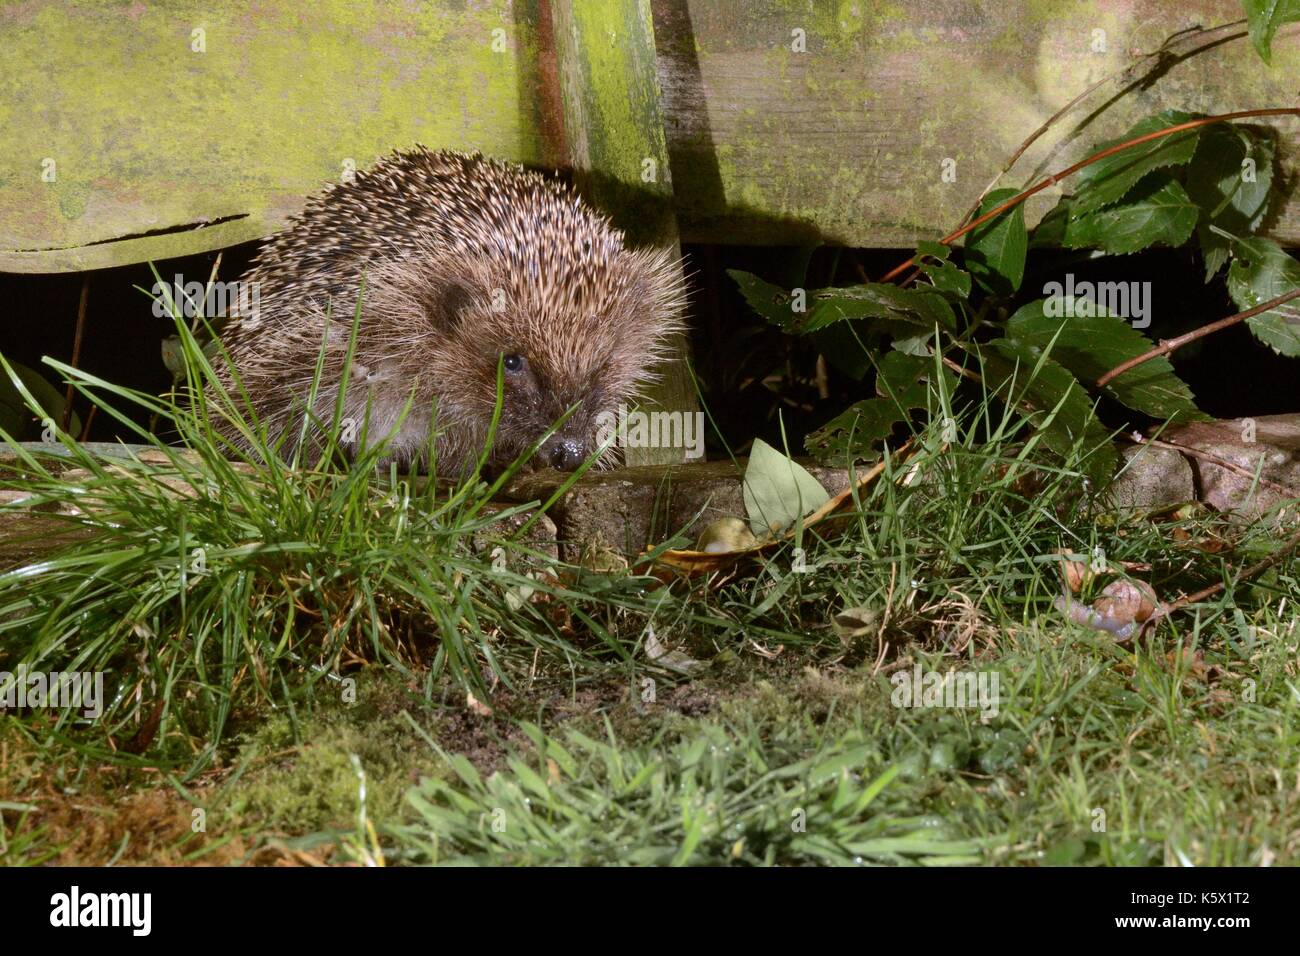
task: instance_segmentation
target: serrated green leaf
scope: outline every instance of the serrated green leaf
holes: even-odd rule
[[[1108,298],[1110,290],[1089,290],[1095,292],[1096,299],[1059,296],[1028,303],[1017,311],[1007,323],[1007,337],[1026,345],[1043,349],[1051,345],[1051,357],[1082,381],[1092,382],[1125,361],[1149,351],[1155,345],[1123,319],[1106,314],[1098,302]],[[1152,416],[1166,418],[1177,415],[1183,421],[1199,416],[1190,388],[1178,378],[1168,358],[1160,356],[1131,369],[1107,384],[1105,390],[1128,407]],[[1126,293],[1124,283],[1115,283]]]
[[[1165,174],[1157,173],[1148,177],[1121,202],[1066,220],[1061,244],[1067,248],[1094,248],[1117,254],[1132,253],[1156,244],[1178,247],[1189,239],[1196,225],[1199,211],[1180,183]]]
[[[1024,273],[1028,241],[1024,217],[1024,208],[1022,203],[973,230],[965,239],[965,265],[976,281],[986,291],[999,296],[1009,296],[1019,289]],[[989,193],[981,204],[977,214],[981,216],[1016,195],[1018,190],[1011,188],[1002,188]]]
[[[790,292],[765,281],[750,273],[740,270],[727,270],[727,274],[735,281],[743,297],[754,311],[768,321],[783,328],[794,321],[793,298]]]
[[[750,525],[755,535],[761,536],[793,526],[799,519],[817,509],[829,499],[829,495],[818,481],[800,465],[763,441],[756,439],[751,450],[743,481],[743,498]]]
[[[878,283],[814,290],[800,297],[740,270],[727,270],[746,300],[761,316],[791,334],[806,334],[845,320],[862,319],[887,319],[902,320],[930,331],[936,323],[950,331],[956,328],[955,314],[943,296],[931,290],[901,288],[892,284]]]
[[[1271,240],[1256,237],[1234,241],[1233,246],[1234,258],[1228,274],[1228,291],[1238,308],[1245,310],[1300,288],[1300,264]],[[1246,323],[1256,337],[1282,355],[1293,357],[1300,356],[1300,299],[1295,299],[1248,319]]]
[[[1246,126],[1221,125],[1209,128],[1204,132],[1193,163],[1188,170],[1186,182],[1188,195],[1201,209],[1205,219],[1223,225],[1231,231],[1247,231],[1257,227],[1265,214],[1273,176],[1274,146],[1267,136]]]
[[[810,307],[805,316],[796,319],[787,330],[793,333],[800,334],[846,319],[862,318],[905,321],[929,331],[937,324],[948,330],[956,330],[956,319],[951,307],[939,293],[922,289],[904,289],[890,284],[873,283],[864,285],[816,290],[809,295]]]
[[[943,293],[949,293],[960,299],[965,299],[969,297],[972,285],[971,275],[955,266],[950,262],[944,261],[939,263],[923,262],[920,266],[922,273],[927,276],[935,289]]]
[[[811,340],[814,347],[835,369],[856,380],[862,379],[872,368],[872,354],[879,349],[882,335],[888,335],[887,322],[883,320],[871,320],[867,322],[845,322],[837,323],[811,333]],[[907,337],[917,329],[912,323],[894,323],[896,333]]]
[[[910,355],[900,351],[893,351],[883,356],[879,362],[876,389],[877,396],[897,401],[901,412],[913,408],[925,408],[928,389],[925,383],[935,371],[934,359],[927,355],[923,357]]]
[[[930,240],[922,240],[918,245],[914,260],[921,272],[929,278],[932,285],[938,291],[963,300],[969,297],[971,288],[971,278],[969,274],[948,261],[952,250],[945,244]]]
[[[1243,5],[1248,21],[1248,30],[1253,44],[1262,60],[1271,65],[1271,42],[1278,28],[1286,23],[1300,21],[1300,0],[1243,0]]]
[[[951,247],[943,243],[932,240],[922,240],[917,243],[917,257],[925,256],[934,258],[940,261],[947,261],[951,253]]]
[[[858,402],[806,437],[805,446],[808,451],[823,460],[873,460],[880,455],[874,448],[875,443],[889,436],[896,424],[908,420],[912,409],[925,410],[929,404],[929,388],[926,382],[934,373],[933,359],[927,355],[922,357],[893,350],[879,361],[876,388],[879,397]]]
[[[1030,232],[1029,247],[1033,249],[1044,248],[1060,248],[1063,244],[1066,227],[1073,210],[1072,197],[1065,195],[1044,216]]]
[[[1273,176],[1274,146],[1265,135],[1251,128],[1234,124],[1211,127],[1204,132],[1187,176],[1186,185],[1188,195],[1200,210],[1197,226],[1198,239],[1206,265],[1206,282],[1218,273],[1230,254],[1231,240],[1210,226],[1235,235],[1247,235],[1256,229],[1266,213]]]
[[[900,336],[893,339],[891,343],[892,349],[913,356],[923,357],[930,355],[930,341],[933,333],[922,333],[915,335]]]
[[[982,380],[1002,401],[1021,412],[1040,433],[1044,446],[1063,458],[1069,457],[1077,447],[1086,455],[1082,463],[1085,474],[1099,486],[1107,484],[1114,475],[1118,457],[1108,432],[1095,415],[1092,402],[1069,371],[1049,357],[1041,347],[1004,338],[984,344],[969,344],[964,347],[980,359]]]
[[[1197,230],[1198,242],[1200,246],[1205,267],[1205,279],[1207,283],[1219,273],[1230,254],[1231,241],[1219,234],[1214,232],[1205,225],[1198,223]]]
[[[1194,155],[1200,132],[1198,128],[1153,139],[1113,154],[1080,171],[1077,190],[1073,198],[1074,213],[1078,215],[1118,202],[1148,174],[1157,169],[1186,164]],[[1197,118],[1191,114],[1169,110],[1141,120],[1122,137],[1102,144],[1099,150]]]
[[[871,461],[880,456],[873,445],[891,434],[894,426],[907,417],[894,400],[881,398],[873,398],[857,402],[805,438],[805,446],[809,453],[822,460],[858,460]]]

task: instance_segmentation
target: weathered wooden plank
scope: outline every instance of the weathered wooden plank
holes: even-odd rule
[[[634,244],[665,247],[680,255],[679,236],[673,210],[673,186],[656,77],[655,38],[649,0],[608,0],[599,4],[570,0],[550,0],[554,43],[569,160],[586,195],[612,216]],[[690,414],[699,407],[687,364],[688,342],[683,335],[674,345],[675,358],[646,397],[646,406]],[[683,461],[685,448],[628,448],[625,453],[629,465],[664,464]]]
[[[289,2],[173,0],[166,4],[29,0],[0,8],[0,270],[64,272],[199,252],[271,233],[323,183],[338,179],[350,163],[362,167],[394,147],[421,141],[437,146],[473,148],[526,161],[539,161],[535,3],[424,3]]]
[[[768,244],[824,241],[864,247],[902,246],[949,231],[1023,140],[1075,96],[1105,76],[1121,71],[1179,31],[1242,20],[1241,5],[1233,0],[1178,4],[1155,0],[1027,0],[998,4],[944,0],[902,5],[855,1],[801,4],[767,0],[655,0],[660,69],[679,223],[689,241]],[[1300,25],[1284,26],[1275,40],[1272,69],[1260,61],[1246,36],[1244,24],[1206,40],[1189,36],[1150,85],[1132,89],[1096,116],[1058,153],[1050,147],[1121,88],[1114,83],[1033,146],[1005,182],[1024,185],[1029,171],[1053,172],[1086,155],[1096,141],[1118,135],[1142,117],[1166,108],[1212,113],[1300,103]],[[1290,200],[1267,222],[1267,232],[1287,243],[1300,244],[1300,196],[1292,180]],[[1300,167],[1300,122],[1286,118],[1273,125],[1280,131],[1283,173],[1292,177]],[[1030,202],[1027,211],[1032,223],[1061,195],[1059,186]],[[942,176],[946,159],[954,162],[955,181]]]
[[[655,43],[649,0],[609,0],[596,4],[572,0],[550,0],[569,161],[587,196],[607,210],[635,243],[670,244],[679,240],[672,206],[673,188],[669,157],[659,105]]]
[[[473,148],[525,162],[552,162],[539,58],[538,0],[469,3],[459,0],[395,3],[231,1],[216,8],[191,0],[152,5],[89,0],[26,0],[0,10],[0,270],[62,272],[193,253],[268,234],[323,183],[402,144]],[[681,234],[688,241],[787,243],[819,240],[865,246],[903,246],[951,227],[1020,141],[1075,94],[1182,30],[1241,19],[1235,0],[1178,5],[1159,0],[1025,0],[1006,4],[935,0],[910,5],[785,0],[652,0],[670,184]],[[1027,170],[1059,168],[1142,116],[1166,107],[1211,112],[1296,103],[1300,82],[1300,28],[1289,24],[1275,38],[1272,68],[1259,61],[1240,27],[1207,44],[1190,36],[1154,81],[1117,99],[1054,155],[1055,132],[1031,149],[1009,181],[1024,182]],[[1300,245],[1300,123],[1280,120],[1282,174],[1291,177],[1291,197],[1269,218],[1269,234]],[[606,77],[628,57],[616,25],[600,53]],[[634,108],[602,90],[589,103],[595,114]],[[621,4],[576,3],[593,24]],[[644,148],[634,142],[606,144],[622,161]],[[1031,221],[1054,199],[1050,192],[1029,206]],[[942,179],[943,160],[955,160],[955,182]],[[200,28],[205,53],[193,50]]]

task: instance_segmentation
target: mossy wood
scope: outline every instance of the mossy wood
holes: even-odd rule
[[[673,187],[656,75],[655,35],[649,0],[608,0],[599,4],[572,0],[550,0],[550,7],[559,98],[563,132],[569,165],[574,169],[584,193],[609,213],[634,244],[668,247],[680,255],[679,236],[672,205]],[[687,363],[689,351],[684,335],[674,348],[675,358],[647,397],[646,408],[691,415],[699,408]],[[683,461],[682,448],[628,448],[625,452],[628,465],[665,464]]]
[[[73,271],[194,253],[269,234],[319,186],[397,146],[418,140],[544,164],[564,160],[551,136],[545,54],[550,32],[543,0],[474,4],[451,0],[399,4],[322,0],[310,4],[237,0],[215,6],[184,0],[158,5],[111,0],[29,0],[0,9],[0,270],[30,272]],[[677,0],[560,4],[588,39],[579,56],[588,127],[612,134],[570,144],[641,199],[671,197],[681,235],[687,241],[782,243],[822,241],[865,246],[903,246],[950,228],[1024,138],[1076,94],[1155,49],[1178,31],[1241,20],[1235,0],[1178,5],[1155,0],[1025,0],[1008,4],[835,2]],[[1211,112],[1294,104],[1300,84],[1300,25],[1290,24],[1274,38],[1271,68],[1258,59],[1242,27],[1202,39],[1187,33],[1155,74],[1141,73],[1123,96],[1097,95],[1100,112],[1082,111],[1032,147],[1010,180],[1022,183],[1030,171],[1056,169],[1162,107]],[[1289,199],[1270,214],[1265,231],[1287,244],[1300,244],[1300,200],[1295,191],[1300,124],[1275,122]],[[653,156],[659,135],[634,125],[648,107],[659,109],[668,157],[655,184],[645,184],[628,161]],[[620,16],[643,19],[648,1],[653,16],[661,100],[644,101],[647,48],[631,41],[645,30]],[[1031,222],[1053,198],[1050,192],[1029,207]],[[945,159],[955,161],[955,181],[942,176]],[[629,64],[638,74],[610,80]],[[1055,150],[1061,132],[1075,135]]]
[[[308,3],[235,0],[217,5],[180,0],[165,4],[37,1],[0,7],[0,196],[0,269],[12,271],[75,271],[187,254],[264,236],[279,227],[308,194],[395,147],[417,140],[539,161],[535,27],[530,9],[501,5],[357,3],[341,0]]]

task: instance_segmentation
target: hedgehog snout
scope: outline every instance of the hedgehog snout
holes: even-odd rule
[[[564,471],[572,471],[581,466],[595,449],[594,433],[587,417],[580,409],[574,411],[561,427],[551,435],[538,449],[534,457],[537,466],[553,468]]]
[[[571,471],[575,469],[586,459],[587,455],[584,443],[574,438],[555,435],[539,449],[539,457],[553,468],[564,471]]]

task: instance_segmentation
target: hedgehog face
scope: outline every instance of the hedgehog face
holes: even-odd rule
[[[598,380],[589,383],[587,388],[579,390],[568,388],[527,353],[539,354],[524,346],[501,352],[504,429],[499,427],[498,452],[494,457],[512,460],[525,453],[533,444],[542,440],[555,422],[560,426],[539,448],[529,464],[568,470],[577,469],[594,451],[594,429],[587,423],[595,416],[591,408],[599,406],[601,386]],[[572,410],[565,403],[566,395],[574,398]],[[491,368],[494,379],[496,372],[494,364]],[[495,381],[492,395],[495,402]]]
[[[497,401],[498,375],[501,389],[501,410],[489,462],[496,467],[504,467],[527,453],[535,445],[546,439],[525,465],[530,468],[549,467],[572,471],[597,452],[595,418],[619,393],[618,383],[609,380],[602,356],[571,355],[559,361],[556,351],[566,336],[539,337],[523,315],[479,316],[480,321],[465,323],[454,332],[458,354],[477,356],[462,369],[459,386],[447,390],[443,401],[462,405],[468,397],[477,410],[469,416],[479,423],[490,423]],[[481,426],[476,429],[484,443],[488,437]]]
[[[524,455],[559,422],[563,421],[526,465],[573,470],[595,454],[600,467],[615,461],[617,452],[597,446],[598,416],[632,400],[662,354],[665,336],[677,327],[681,304],[674,262],[658,255],[620,250],[609,263],[590,266],[588,276],[558,276],[553,283],[531,283],[499,265],[446,258],[398,264],[378,273],[366,312],[376,322],[408,329],[407,342],[422,343],[404,357],[409,376],[424,383],[421,396],[437,407],[439,472],[447,473],[471,469],[487,442],[496,407],[498,375],[501,381],[501,410],[487,467],[500,470]],[[418,337],[409,335],[412,326],[422,330]]]
[[[580,266],[545,283],[516,283],[507,295],[507,305],[475,323],[461,324],[459,334],[479,343],[481,359],[477,366],[485,402],[495,402],[498,361],[501,368],[503,405],[493,458],[504,463],[515,459],[564,420],[531,460],[530,466],[572,470],[594,456],[599,467],[617,461],[618,450],[599,447],[599,416],[634,400],[639,389],[650,379],[665,347],[665,337],[675,328],[681,303],[672,295],[660,294],[654,256],[620,250],[607,261],[579,261]]]

